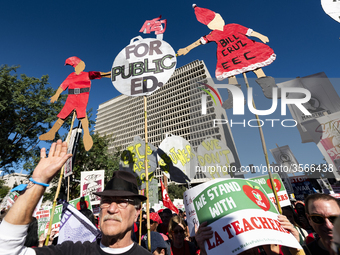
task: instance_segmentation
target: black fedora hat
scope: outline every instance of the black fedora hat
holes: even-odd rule
[[[144,201],[148,198],[142,195],[139,195],[136,177],[131,173],[126,171],[118,171],[120,170],[113,172],[112,178],[106,185],[104,191],[100,192],[94,192],[92,193],[98,196],[109,196],[130,197],[134,197],[138,198],[142,201]]]

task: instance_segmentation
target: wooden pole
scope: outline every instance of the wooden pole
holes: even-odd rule
[[[260,120],[257,114],[255,114],[256,119],[258,124],[261,141],[266,163],[269,176],[272,188],[275,198],[278,210],[280,214],[282,214],[281,205],[280,207],[278,196],[275,187],[272,175],[270,168],[270,165],[268,157],[267,150],[266,146],[263,132],[262,127],[260,123]],[[247,78],[246,73],[243,73],[244,78],[247,88],[249,88],[249,84]],[[253,98],[252,97],[252,103],[255,110],[256,108],[255,103]]]
[[[147,228],[148,244],[148,250],[151,251],[151,240],[150,223],[149,204],[149,179],[148,172],[147,153],[148,142],[147,123],[147,98],[148,97],[144,96],[144,101],[145,129],[145,166],[146,184],[146,188],[145,192],[147,197],[146,204],[147,224]]]
[[[142,210],[140,210],[139,226],[139,245],[141,245],[141,241],[142,231]],[[141,206],[142,208],[142,204],[143,204],[141,201]]]
[[[51,232],[52,224],[55,212],[56,202],[57,204],[57,199],[59,195],[64,171],[65,165],[63,165],[60,175],[57,189],[53,203],[52,210],[52,212],[50,218],[49,226],[45,242],[45,246],[47,246]],[[70,130],[68,135],[67,142],[68,143],[70,138],[73,127],[74,121],[76,116],[76,112],[74,110],[73,115]]]
[[[69,202],[69,194],[70,180],[70,176],[66,177],[68,178],[67,181],[68,181],[67,192],[67,202]]]

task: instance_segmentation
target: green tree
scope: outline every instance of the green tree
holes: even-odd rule
[[[4,185],[5,181],[4,183],[4,180],[0,180],[0,201],[7,195],[11,188],[7,186]]]
[[[19,66],[10,67],[6,65],[0,66],[0,127],[0,169],[8,173],[11,167],[28,159],[40,149],[36,146],[39,141],[38,137],[49,129],[52,123],[56,120],[56,116],[62,108],[66,96],[54,104],[49,104],[49,99],[55,92],[54,88],[48,87],[48,76],[44,75],[40,79],[26,76],[25,74],[17,75],[16,72]]]
[[[168,185],[168,193],[169,197],[172,202],[175,200],[173,199],[183,199],[183,194],[187,189],[185,185],[177,185],[173,183],[172,183]],[[159,200],[162,201],[162,193],[160,189],[159,192]]]

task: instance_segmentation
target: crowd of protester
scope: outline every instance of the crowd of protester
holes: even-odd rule
[[[38,237],[38,224],[36,219],[30,216],[46,188],[39,185],[33,185],[33,188],[28,189],[21,195],[13,206],[5,215],[0,226],[0,254],[83,254],[127,254],[149,254],[148,247],[148,234],[146,212],[141,211],[141,202],[146,200],[146,196],[139,195],[136,180],[132,174],[122,171],[117,171],[113,176],[103,191],[95,194],[101,197],[101,211],[99,216],[94,216],[91,210],[81,205],[80,212],[88,218],[103,233],[97,241],[73,244],[72,240],[56,245],[57,235],[51,234],[49,244],[45,246],[45,235]],[[294,249],[279,245],[264,245],[247,250],[239,254],[316,254],[329,255],[340,254],[340,208],[339,201],[330,195],[317,193],[308,196],[304,202],[292,200],[291,205],[282,208],[282,215],[278,215],[278,220],[283,228],[291,232],[301,245],[303,250]],[[190,236],[185,212],[180,210],[178,214],[174,214],[170,209],[156,211],[150,208],[150,224],[151,253],[155,255],[184,255],[207,254],[204,245],[206,240],[212,238],[213,232],[206,222],[202,223],[196,230],[195,235]],[[59,140],[57,144],[52,145],[50,154],[47,159],[43,150],[41,159],[32,176],[41,182],[48,183],[57,172],[69,156],[66,152],[66,145]],[[23,247],[29,247],[34,249],[28,249]]]

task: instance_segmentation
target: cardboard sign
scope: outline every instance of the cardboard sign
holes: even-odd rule
[[[68,142],[69,140],[68,146],[67,153],[72,154],[73,152],[73,148],[75,144],[74,144],[77,132],[82,132],[82,129],[74,128],[70,134],[69,133],[70,137],[68,137]],[[73,174],[72,163],[72,158],[74,157],[71,157],[66,161],[65,166],[65,171],[64,176],[67,177]]]
[[[290,177],[291,183],[293,187],[296,200],[299,200],[304,201],[305,195],[308,195],[314,193],[313,187],[311,183],[307,177]]]
[[[311,142],[313,141],[313,139],[302,124],[307,120],[314,119],[322,116],[340,111],[340,99],[336,91],[324,72],[319,73],[300,78],[298,78],[281,83],[277,84],[280,88],[284,87],[297,88],[304,88],[309,90],[311,94],[311,99],[307,103],[303,103],[303,105],[312,115],[306,115],[294,104],[287,104],[290,111],[292,116],[298,123],[297,127],[300,133],[302,143]],[[301,93],[289,93],[287,96],[288,99],[297,99],[301,97]]]
[[[46,232],[47,232],[48,228],[48,224],[50,220],[50,211],[49,209],[47,210],[41,210],[36,213],[36,218],[38,222],[38,237],[39,237]]]
[[[274,205],[267,196],[266,193],[262,187],[252,188],[259,184],[253,181],[235,178],[227,180],[223,179],[210,181],[187,191],[184,194],[184,203],[186,208],[188,222],[190,231],[192,227],[191,215],[196,215],[197,223],[201,223],[207,221],[213,232],[213,237],[206,242],[205,247],[208,255],[213,254],[237,254],[241,252],[257,246],[269,244],[277,244],[301,249],[301,246],[292,234],[282,228],[277,220],[277,211]]]
[[[297,172],[301,169],[299,169],[299,164],[297,160],[294,155],[290,149],[288,145],[287,145],[276,148],[270,150],[274,158],[277,163],[278,164],[282,166],[284,172],[288,173],[292,173]]]
[[[323,9],[325,12],[325,13],[338,22],[340,22],[340,5],[339,1],[331,0],[321,0],[321,4]]]
[[[176,65],[176,54],[170,45],[166,42],[162,40],[149,38],[145,39],[139,36],[131,39],[130,44],[123,49],[117,56],[114,61],[112,68],[111,75],[112,82],[116,89],[123,94],[130,96],[138,96],[149,95],[164,85],[171,76],[175,69]]]
[[[340,136],[339,132],[340,122],[340,113],[336,112],[325,116],[314,119],[309,120],[302,123],[303,126],[307,131],[310,136],[317,145],[321,152],[325,158],[328,164],[328,169],[322,169],[318,168],[312,169],[311,167],[310,171],[315,172],[323,172],[327,171],[332,172],[337,180],[340,180]]]
[[[234,157],[231,151],[224,142],[214,138],[208,138],[203,141],[197,148],[197,157],[200,167],[196,167],[196,172],[200,171],[208,178],[230,178],[229,172],[232,170],[231,164],[236,162],[235,161]],[[235,168],[236,171],[236,165]]]
[[[145,182],[146,178],[145,173],[145,141],[140,138],[142,137],[136,136],[133,143],[128,146],[121,154],[121,159],[119,163],[120,170],[127,171],[133,173],[136,177],[139,187],[139,189],[145,189],[146,185]],[[148,143],[147,150],[147,164],[149,177],[149,181],[151,181],[153,177],[153,173],[157,167],[157,148],[150,143]]]
[[[80,196],[84,196],[89,195],[91,200],[91,204],[99,204],[100,202],[100,197],[96,196],[91,193],[95,192],[99,192],[103,191],[104,187],[104,179],[105,171],[103,170],[98,170],[96,171],[91,171],[81,172],[81,185]]]
[[[52,224],[52,229],[54,229],[57,231],[59,231],[60,224],[62,213],[63,205],[58,205],[55,207],[55,211]],[[88,209],[91,210],[92,210],[92,206],[91,202],[90,197],[89,195],[85,195],[84,198],[88,205]],[[69,201],[69,204],[77,208],[77,203],[79,203],[81,198],[79,198]],[[52,213],[52,207],[48,210],[50,211],[50,216]],[[47,227],[48,229],[48,226]]]
[[[177,182],[186,183],[181,181],[179,179],[194,178],[196,172],[195,168],[197,165],[197,159],[196,154],[191,146],[188,141],[183,138],[179,136],[172,135],[167,137],[163,140],[159,146],[158,158],[159,164],[162,170],[170,173],[170,178]]]
[[[275,187],[278,197],[281,208],[282,207],[291,205],[290,200],[284,185],[280,177],[277,173],[272,174]],[[254,181],[261,185],[262,187],[265,191],[272,202],[276,204],[276,202],[274,194],[272,190],[272,186],[270,180],[269,175],[265,175],[261,176],[248,179]]]

